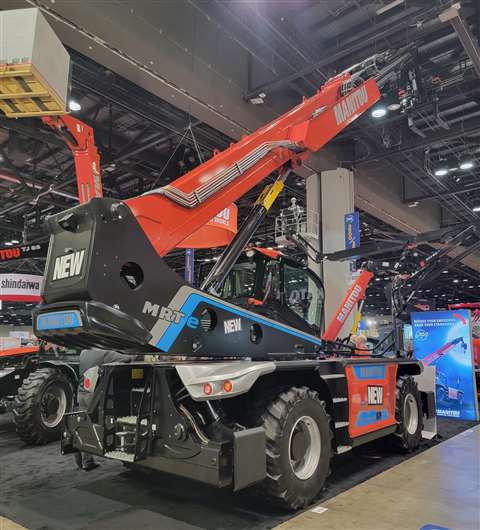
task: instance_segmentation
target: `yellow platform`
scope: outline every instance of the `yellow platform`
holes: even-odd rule
[[[0,66],[0,109],[8,118],[51,116],[67,114],[67,110],[65,104],[61,99],[43,78],[32,64],[5,64]]]

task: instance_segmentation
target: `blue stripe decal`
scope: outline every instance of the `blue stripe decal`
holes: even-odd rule
[[[271,322],[251,313],[234,308],[198,294],[194,293],[189,296],[180,310],[185,316],[181,319],[179,323],[171,323],[157,343],[156,346],[163,351],[168,352],[171,347],[185,326],[188,319],[192,314],[196,308],[201,302],[205,302],[213,306],[227,311],[231,313],[259,323],[297,337],[315,344],[321,345],[321,340],[311,336],[284,326],[280,324]]]
[[[359,365],[354,365],[353,368],[354,374],[357,379],[361,380],[380,379],[384,379],[386,374],[386,365],[369,365],[365,366]]]
[[[387,409],[384,409],[380,411],[375,410],[367,411],[360,411],[357,417],[356,426],[361,427],[373,424],[388,419],[389,415]]]

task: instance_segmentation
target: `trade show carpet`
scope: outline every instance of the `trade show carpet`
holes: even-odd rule
[[[280,513],[246,492],[235,495],[225,490],[220,490],[195,482],[160,473],[128,471],[120,463],[102,460],[101,467],[87,474],[75,468],[72,457],[62,457],[58,442],[40,447],[25,447],[16,436],[9,415],[1,415],[0,420],[0,514],[32,530],[111,530],[194,530],[238,530],[247,528],[251,530],[267,530],[291,518],[292,514]],[[333,460],[332,473],[320,499],[326,500],[398,464],[416,454],[473,426],[475,422],[439,419],[438,428],[440,439],[432,442],[424,442],[419,450],[411,455],[399,454],[382,440],[362,446]]]

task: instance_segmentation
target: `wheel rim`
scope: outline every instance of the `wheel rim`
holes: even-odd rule
[[[42,422],[48,428],[54,428],[59,425],[67,409],[67,397],[64,389],[55,385],[50,385],[42,395],[40,407]]]
[[[314,419],[309,416],[301,416],[295,423],[291,431],[289,441],[289,457],[292,470],[299,480],[307,480],[314,474],[319,464],[321,453],[321,441],[320,432],[317,424]]]
[[[407,394],[404,404],[404,421],[406,428],[407,432],[412,435],[416,433],[418,426],[419,417],[418,410],[418,406],[417,402],[415,398],[412,394]]]

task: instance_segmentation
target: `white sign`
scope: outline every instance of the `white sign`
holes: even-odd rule
[[[30,301],[37,302],[41,300],[40,296],[43,280],[43,276],[36,275],[9,273],[0,274],[0,300],[7,301]]]
[[[21,339],[17,337],[0,337],[0,351],[17,348],[21,347]]]
[[[30,333],[27,331],[9,331],[9,337],[17,338],[22,339],[27,339],[27,341],[30,337]]]

